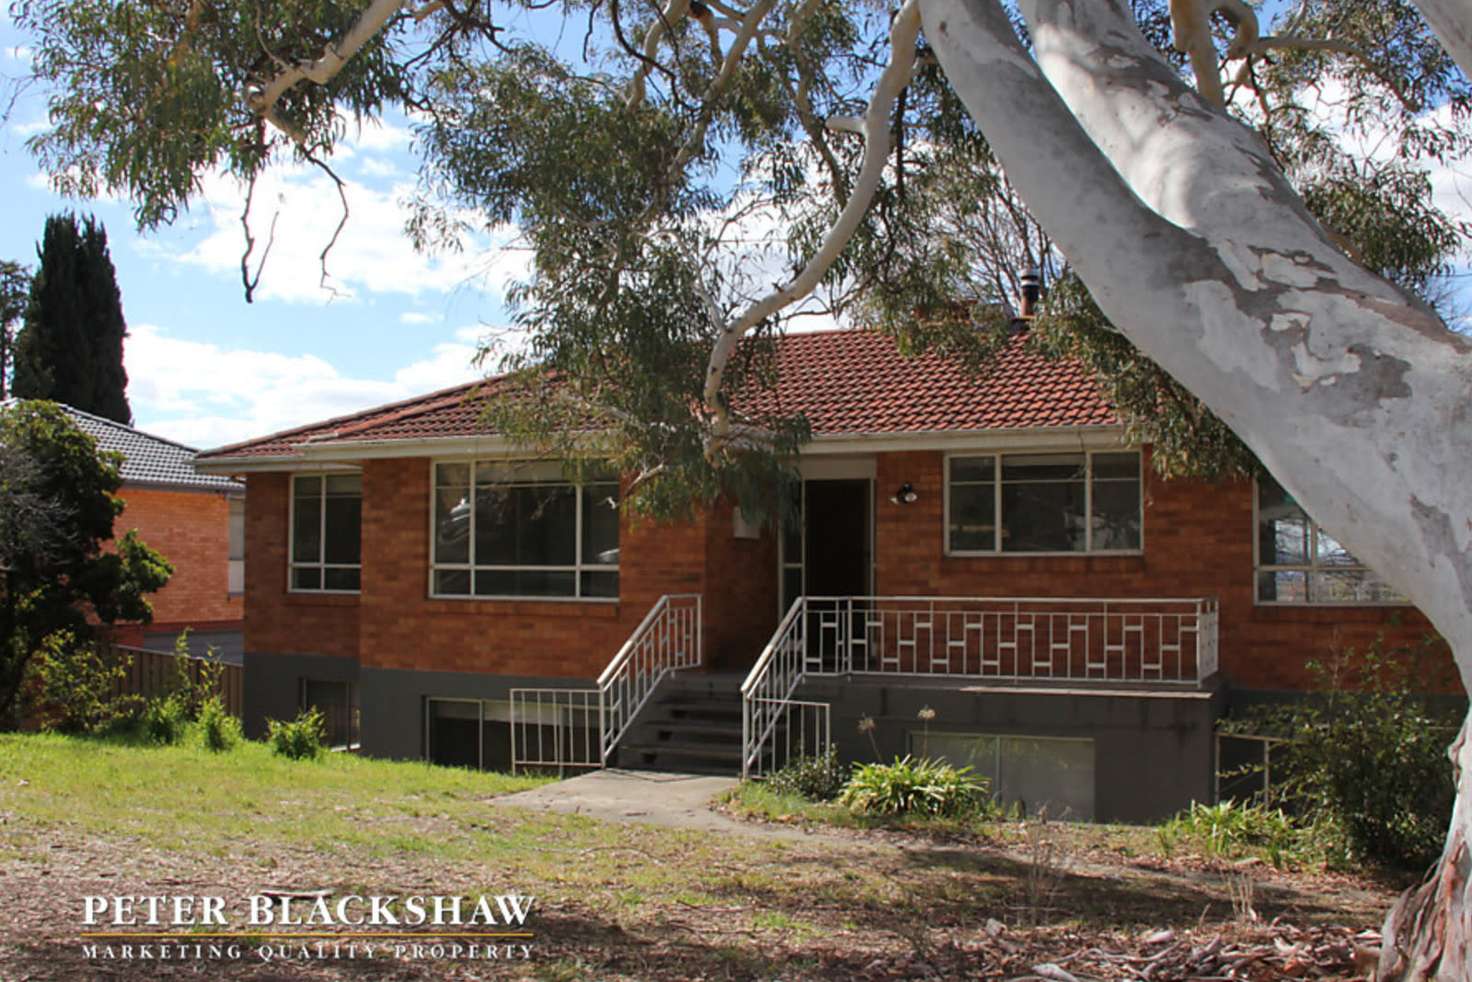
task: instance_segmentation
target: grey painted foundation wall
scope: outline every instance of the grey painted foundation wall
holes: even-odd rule
[[[1196,801],[1210,802],[1214,794],[1215,747],[1214,726],[1226,703],[1221,690],[1147,694],[1103,690],[1088,693],[1011,691],[999,687],[931,686],[853,678],[810,680],[802,686],[797,697],[832,704],[832,734],[842,759],[873,761],[874,745],[857,728],[862,716],[875,720],[873,735],[884,760],[911,752],[911,734],[923,730],[917,714],[926,705],[936,712],[929,733],[1084,738],[1094,740],[1094,817],[1096,821],[1147,822],[1164,818]]]

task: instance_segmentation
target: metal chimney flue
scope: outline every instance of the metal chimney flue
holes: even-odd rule
[[[1021,288],[1019,300],[1019,317],[1024,318],[1032,318],[1036,313],[1041,297],[1041,283],[1039,274],[1036,269],[1030,269],[1022,275],[1020,280]]]

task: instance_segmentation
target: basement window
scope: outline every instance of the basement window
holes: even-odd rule
[[[576,484],[564,479],[557,464],[442,463],[434,465],[433,512],[433,548],[430,593],[438,597],[617,599],[619,586],[619,546],[618,483],[613,477]]]
[[[361,474],[334,474],[295,475],[292,479],[290,561],[290,587],[292,591],[357,593],[361,588],[361,537],[362,483]]]
[[[1287,491],[1269,477],[1260,478],[1256,485],[1256,599],[1261,604],[1335,605],[1406,604],[1406,599],[1381,580],[1308,516]]]
[[[1045,812],[1050,819],[1091,822],[1094,814],[1095,750],[1093,739],[980,734],[924,733],[913,729],[910,733],[911,753],[941,759],[957,767],[970,766],[977,775],[987,779],[993,795],[1008,807],[1017,806],[1030,816]]]

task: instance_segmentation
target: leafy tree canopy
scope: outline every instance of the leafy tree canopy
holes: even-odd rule
[[[659,512],[718,490],[764,487],[809,433],[804,419],[742,411],[741,388],[772,383],[771,343],[799,307],[843,314],[895,337],[907,351],[941,350],[981,367],[1009,318],[1021,270],[1040,268],[1053,287],[1036,342],[1092,364],[1137,436],[1157,443],[1156,464],[1169,473],[1237,474],[1255,463],[1228,429],[1112,329],[1018,196],[919,33],[914,6],[805,0],[467,4],[458,0],[412,4],[285,0],[264,16],[256,4],[21,0],[15,12],[36,41],[35,73],[51,86],[53,127],[30,143],[63,192],[127,194],[144,228],[173,220],[195,194],[202,174],[222,169],[250,183],[272,163],[303,162],[326,169],[352,125],[396,109],[415,121],[422,167],[411,233],[424,248],[454,248],[466,230],[516,223],[533,253],[532,274],[511,293],[531,345],[503,361],[519,381],[517,397],[498,404],[498,422],[525,441],[581,460],[607,456],[641,476],[636,500]],[[1454,304],[1445,284],[1470,230],[1435,206],[1426,169],[1467,153],[1469,84],[1405,0],[1298,0],[1246,39],[1238,7],[1220,3],[1205,32],[1183,37],[1166,0],[1132,0],[1136,21],[1179,73],[1195,72],[1201,91],[1260,134],[1311,210],[1350,254],[1424,302]],[[247,293],[260,273],[252,240],[241,258]]]
[[[22,264],[9,260],[0,260],[0,400],[8,398],[13,356],[15,335],[27,306],[31,282],[30,271]]]
[[[90,215],[79,224],[74,214],[49,216],[38,251],[40,264],[31,282],[23,327],[15,340],[14,391],[20,398],[53,400],[127,425],[133,421],[126,395],[127,376],[123,366],[123,345],[126,327],[105,229]]]
[[[79,639],[91,635],[89,617],[107,624],[120,620],[149,622],[152,612],[147,596],[164,586],[173,571],[166,559],[142,542],[134,529],[114,541],[114,524],[125,503],[115,495],[121,484],[118,454],[99,451],[93,439],[81,431],[57,405],[41,401],[19,401],[0,408],[0,720],[8,720],[13,713],[18,689],[30,659],[54,636],[67,631]]]

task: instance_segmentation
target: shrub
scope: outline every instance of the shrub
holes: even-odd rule
[[[1166,822],[1159,830],[1160,842],[1168,853],[1183,844],[1206,856],[1217,858],[1233,859],[1260,852],[1276,867],[1302,860],[1307,843],[1304,835],[1289,816],[1281,810],[1258,804],[1224,801],[1215,805],[1195,803]]]
[[[301,712],[294,721],[286,722],[268,719],[268,741],[274,753],[296,760],[317,758],[324,752],[325,726],[322,714],[315,706]]]
[[[223,752],[231,750],[242,738],[241,720],[229,714],[219,696],[215,695],[206,699],[200,709],[198,720],[202,741],[205,748],[214,752]]]
[[[837,798],[843,789],[848,778],[849,768],[839,762],[836,748],[831,748],[822,755],[797,758],[769,776],[765,783],[774,793],[797,795],[812,801],[831,801]]]
[[[148,701],[142,715],[142,722],[145,735],[153,743],[164,745],[174,745],[182,739],[189,722],[182,701],[172,694],[167,696],[155,697]]]
[[[176,639],[174,644],[175,674],[170,690],[178,700],[187,719],[196,720],[207,700],[218,696],[224,671],[224,665],[214,647],[209,647],[203,657],[191,656],[188,646],[189,629],[185,629]]]
[[[909,815],[961,818],[983,814],[989,806],[988,781],[972,773],[969,767],[956,768],[942,761],[921,759],[906,756],[889,764],[866,764],[857,766],[839,797],[840,803],[861,814],[890,816]]]
[[[1311,664],[1318,691],[1315,698],[1258,711],[1224,729],[1277,735],[1287,739],[1273,760],[1273,800],[1310,823],[1342,830],[1347,851],[1359,860],[1373,860],[1409,869],[1424,868],[1439,858],[1456,792],[1446,746],[1456,734],[1462,712],[1440,708],[1413,688],[1418,679],[1424,687],[1447,662],[1443,647],[1427,642],[1413,648],[1387,650],[1379,640],[1363,653],[1345,652],[1322,664]]]
[[[30,675],[26,688],[30,711],[42,729],[70,733],[91,733],[103,728],[117,718],[126,716],[136,708],[136,697],[116,695],[117,684],[127,675],[124,666],[106,657],[93,642],[79,642],[70,631],[58,631],[47,636],[28,667]]]

